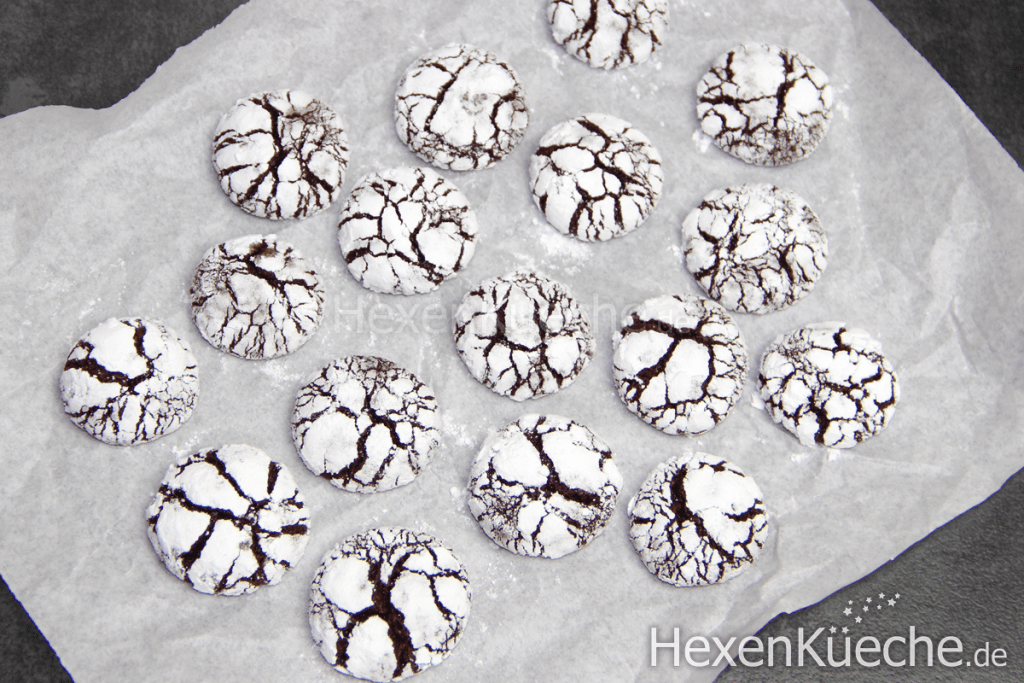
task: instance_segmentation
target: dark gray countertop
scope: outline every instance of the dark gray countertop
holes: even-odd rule
[[[809,637],[819,625],[841,624],[845,607],[887,607],[874,622],[874,633],[882,641],[892,636],[906,636],[909,625],[937,640],[954,635],[963,645],[961,667],[866,667],[855,662],[828,672],[834,680],[868,681],[900,679],[917,681],[952,680],[1024,681],[1024,589],[1024,474],[1017,473],[989,500],[948,523],[864,579],[797,613],[779,615],[760,632],[760,638],[787,636],[796,644],[801,627]],[[172,2],[94,2],[6,0],[0,15],[0,116],[48,103],[93,108],[107,107],[129,94],[178,48],[218,23],[240,3],[236,0],[176,0]],[[1024,164],[1024,5],[1017,0],[874,0],[876,5],[960,95],[1018,163]],[[71,680],[33,623],[0,580],[0,680],[49,682]],[[809,667],[736,667],[721,674],[719,681],[769,681],[820,680],[821,668]],[[967,667],[975,652],[988,644],[990,661],[982,676],[977,670],[981,658]],[[990,656],[1000,649],[1006,650],[1006,666],[994,667]],[[891,653],[896,661],[908,652],[896,646]],[[662,653],[665,666],[671,653]]]

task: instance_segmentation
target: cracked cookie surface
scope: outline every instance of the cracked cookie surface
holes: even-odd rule
[[[618,69],[646,62],[652,53],[661,46],[668,27],[669,5],[668,0],[551,0],[546,11],[554,40],[565,48],[568,53],[593,67],[607,69]]]
[[[802,198],[790,191],[766,184],[748,184],[733,188],[717,190],[706,195],[700,205],[688,214],[683,223],[682,232],[685,265],[708,295],[730,310],[763,315],[784,309],[806,296],[813,288],[827,266],[828,246],[826,235],[817,216]]]
[[[626,122],[613,116],[591,113],[555,125],[544,135],[530,161],[530,179],[533,198],[548,222],[560,232],[585,241],[604,241],[627,234],[643,224],[653,210],[661,194],[664,180],[660,154],[645,136]]]
[[[347,136],[340,116],[326,105],[304,93],[284,90],[256,94],[238,101],[218,122],[213,145],[213,163],[223,190],[234,203],[250,214],[271,219],[305,218],[325,210],[339,195],[349,160]]]
[[[341,215],[338,238],[343,256],[352,275],[370,290],[383,293],[410,295],[432,291],[469,262],[474,253],[478,225],[475,213],[460,190],[431,169],[402,167],[366,175],[354,188]]]
[[[571,384],[592,359],[594,342],[588,317],[564,285],[532,272],[518,270],[503,276],[487,280],[466,295],[454,315],[454,337],[457,351],[474,378],[497,393],[520,401],[552,393]]]
[[[690,295],[666,295],[650,299],[629,310],[613,340],[613,377],[619,396],[628,409],[646,422],[667,433],[693,436],[709,431],[728,415],[741,394],[747,370],[747,352],[739,329],[722,306],[710,300]]]
[[[430,461],[439,442],[437,404],[432,390],[408,371],[383,358],[368,356],[350,356],[335,361],[326,367],[299,391],[295,404],[292,421],[292,438],[298,454],[309,470],[343,490],[364,493],[389,490],[410,483]]]
[[[558,558],[580,549],[600,534],[613,512],[622,481],[609,447],[587,427],[560,416],[527,414],[503,429],[485,443],[471,467],[469,507],[482,529],[496,544],[520,555],[539,557]]]
[[[471,603],[471,587],[465,567],[452,551],[429,534],[398,528],[384,527],[351,536],[326,554],[312,582],[309,603],[309,620],[312,636],[325,660],[338,671],[359,678],[374,681],[392,681],[404,679],[439,664],[450,655],[465,631]]]
[[[112,445],[129,446],[149,441],[174,432],[190,418],[200,392],[196,361],[184,340],[171,330],[157,322],[141,318],[110,318],[91,330],[72,347],[59,380],[59,386],[65,411],[74,423],[96,439]]]
[[[231,240],[209,249],[195,272],[190,292],[192,317],[202,336],[215,348],[246,359],[274,358],[293,352],[306,343],[319,326],[323,310],[324,288],[312,265],[292,246],[272,235],[252,235]]]
[[[265,585],[277,585],[286,571],[301,559],[308,541],[309,522],[303,499],[288,469],[252,446],[234,444],[178,456],[168,471],[147,511],[149,538],[157,554],[171,573],[201,593],[234,596],[250,593]]]
[[[711,137],[720,148],[747,163],[765,166],[780,166],[800,160],[813,152],[827,133],[832,116],[833,92],[826,74],[803,55],[778,46],[765,44],[744,44],[720,56],[697,86],[697,113],[703,132]]]
[[[881,344],[863,330],[848,328],[841,323],[820,323],[802,328],[778,338],[769,345],[760,365],[759,389],[767,411],[773,420],[795,435],[806,446],[818,445],[834,448],[848,448],[866,440],[886,427],[891,420],[900,397],[900,386],[892,365],[883,353]]]
[[[439,168],[461,171],[487,168],[506,156],[519,144],[528,125],[529,115],[523,88],[514,70],[490,52],[466,44],[451,44],[420,57],[405,72],[396,89],[395,121],[398,137],[420,158]]]
[[[758,485],[736,466],[712,455],[696,453],[689,456],[677,456],[657,465],[628,505],[631,541],[648,570],[662,581],[677,586],[699,586],[727,581],[747,570],[760,554],[768,534],[768,517]]]

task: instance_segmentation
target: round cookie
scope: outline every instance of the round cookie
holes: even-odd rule
[[[848,448],[868,439],[886,427],[893,415],[900,396],[900,387],[892,366],[882,351],[881,344],[863,330],[851,329],[840,323],[818,323],[776,338],[769,346],[761,361],[759,380],[759,390],[767,411],[773,420],[795,435],[805,446],[819,445],[831,448]]]
[[[228,241],[209,249],[195,272],[190,292],[192,317],[202,336],[215,348],[246,359],[268,359],[291,353],[306,343],[319,326],[323,310],[324,288],[312,265],[292,246],[273,235],[252,235]]]
[[[396,88],[395,121],[398,137],[420,158],[436,167],[458,171],[475,170],[487,168],[506,156],[519,144],[528,125],[529,114],[522,87],[514,70],[490,52],[466,44],[451,44],[422,56],[407,69]]]
[[[465,567],[450,549],[429,534],[385,526],[349,537],[325,555],[311,585],[309,605],[309,620],[312,636],[325,660],[338,671],[357,678],[380,682],[401,680],[439,664],[450,655],[465,631],[471,603],[471,588]]]
[[[747,370],[747,353],[740,331],[723,307],[710,300],[690,295],[666,295],[647,300],[629,310],[613,340],[613,378],[620,398],[631,411],[646,422],[667,433],[693,436],[709,431],[728,415],[741,394]]]
[[[97,439],[111,445],[128,446],[150,441],[175,431],[190,418],[198,396],[199,386],[196,361],[185,341],[174,332],[158,322],[137,318],[110,318],[91,330],[72,347],[59,380],[59,386],[65,410],[75,424]]]
[[[286,571],[301,560],[308,540],[309,522],[303,499],[288,469],[257,449],[246,445],[227,445],[220,448],[179,455],[169,469],[147,511],[149,538],[155,551],[171,573],[201,593],[234,596],[250,593],[262,586],[278,584]]]
[[[699,206],[688,214],[681,226],[685,265],[708,295],[730,310],[758,314],[774,312],[788,307],[811,292],[826,267],[829,253],[826,236],[818,218],[804,200],[794,193],[769,184],[748,184],[737,187],[717,190],[706,195]]]
[[[697,86],[697,113],[703,132],[711,137],[720,148],[747,163],[764,166],[780,166],[800,160],[813,152],[827,133],[832,115],[833,94],[827,75],[804,56],[777,46],[765,44],[744,44],[718,57]]]
[[[531,159],[529,171],[533,198],[548,222],[560,232],[585,241],[604,241],[627,234],[641,225],[653,210],[661,194],[664,179],[660,154],[645,136],[625,121],[608,115],[591,113],[556,125],[545,134]]]
[[[651,473],[628,505],[630,539],[648,570],[662,581],[677,586],[698,586],[725,582],[746,571],[761,553],[768,531],[768,517],[758,485],[737,467],[715,456],[695,452],[689,456],[678,456],[658,465]]]
[[[527,414],[506,427],[485,443],[471,467],[469,487],[469,506],[484,532],[498,545],[520,555],[539,557],[558,558],[580,549],[601,533],[613,512],[622,481],[609,447],[588,428],[561,416]]]
[[[551,0],[546,11],[554,40],[565,48],[568,53],[593,67],[606,69],[619,69],[647,61],[653,51],[660,47],[668,26],[669,4],[667,0]]]
[[[324,210],[340,193],[349,158],[347,137],[340,117],[326,105],[304,93],[285,90],[255,94],[240,100],[222,116],[217,126],[213,144],[213,163],[223,190],[234,203],[250,214],[271,219],[305,218]]]
[[[295,404],[292,421],[292,438],[298,454],[309,470],[343,490],[364,493],[389,490],[410,483],[430,461],[439,442],[439,418],[433,391],[406,370],[385,359],[371,356],[350,356],[335,361],[326,367],[299,391]]]
[[[520,401],[552,393],[571,384],[592,359],[594,342],[587,316],[565,286],[536,273],[518,270],[503,276],[487,280],[466,295],[454,315],[454,333],[456,349],[472,375],[483,384],[499,394]]]
[[[366,288],[380,293],[412,295],[432,291],[466,265],[473,256],[478,226],[476,216],[465,197],[456,186],[431,169],[402,167],[370,174],[361,179],[352,192],[344,208],[339,225],[339,243],[350,272]]]

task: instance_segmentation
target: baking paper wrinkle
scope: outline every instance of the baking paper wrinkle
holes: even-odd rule
[[[45,107],[0,120],[7,162],[0,170],[1,263],[4,319],[28,322],[0,330],[0,427],[7,436],[0,463],[5,476],[0,504],[0,570],[77,681],[338,680],[313,647],[304,615],[309,583],[323,554],[345,537],[380,522],[432,529],[465,563],[476,593],[464,641],[430,676],[439,681],[476,681],[482,666],[496,680],[548,679],[713,681],[718,670],[650,666],[650,628],[725,639],[750,635],[777,614],[805,606],[862,577],[950,518],[987,497],[1024,464],[1024,344],[1024,239],[1017,232],[1024,209],[1024,174],[934,72],[866,0],[674,3],[669,33],[655,64],[610,75],[563,58],[535,3],[382,0],[369,6],[323,0],[253,0],[175,55],[132,95],[103,112]],[[491,170],[465,174],[441,172],[468,196],[481,222],[477,254],[460,274],[431,294],[400,301],[364,291],[343,268],[335,230],[343,200],[313,219],[272,223],[243,214],[222,195],[209,161],[215,121],[239,98],[273,87],[296,87],[331,100],[348,127],[352,159],[343,194],[366,172],[422,163],[397,140],[390,115],[394,85],[415,56],[456,39],[494,50],[520,73],[532,113],[523,144]],[[746,182],[772,182],[797,192],[818,212],[835,251],[817,289],[791,309],[767,316],[736,315],[753,363],[744,399],[724,423],[697,440],[662,435],[624,410],[611,387],[610,334],[627,308],[655,295],[699,291],[678,260],[680,223],[708,191]],[[235,599],[200,595],[167,573],[145,539],[145,506],[175,454],[244,439],[290,467],[312,513],[307,553],[278,585]],[[612,448],[626,483],[605,533],[573,557],[550,561],[522,558],[493,547],[464,506],[469,464],[488,435],[529,411],[564,415],[590,427]],[[407,487],[369,497],[338,491],[304,469],[291,444],[288,420],[302,379],[340,356],[377,354],[431,379],[444,420],[444,443],[426,473]],[[626,538],[625,505],[654,465],[681,451],[697,449],[731,459],[760,484],[770,516],[769,545],[750,571],[725,584],[705,589],[677,589],[648,574]],[[469,288],[522,265],[539,267],[565,283],[591,315],[597,337],[595,360],[571,387],[526,405],[515,404],[475,383],[455,353],[449,329],[423,314],[434,303],[450,315]],[[880,338],[903,383],[903,399],[888,430],[833,460],[825,449],[804,449],[756,407],[755,364],[771,339],[807,323],[840,319]],[[123,451],[94,441],[64,417],[55,384],[72,342],[108,316],[145,315],[162,320],[185,338],[198,358],[201,388],[196,414],[178,433]],[[715,56],[749,39],[790,44],[830,74],[839,99],[831,130],[817,153],[790,168],[754,168],[701,143],[692,90]],[[323,326],[299,352],[265,365],[228,358],[208,345],[194,328],[183,291],[206,248],[235,236],[274,232],[314,259],[327,288]],[[546,127],[590,110],[622,117],[650,136],[666,160],[666,189],[648,222],[626,238],[599,244],[572,243],[545,224],[528,191],[528,159]],[[574,620],[593,629],[563,629]]]

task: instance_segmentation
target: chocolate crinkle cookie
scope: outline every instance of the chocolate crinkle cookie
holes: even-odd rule
[[[778,46],[766,44],[744,44],[720,56],[697,85],[697,113],[703,132],[711,137],[720,148],[747,163],[764,166],[780,166],[800,160],[812,153],[827,133],[832,116],[833,92],[826,74],[803,55]]]
[[[422,56],[406,70],[396,89],[395,121],[398,137],[423,160],[439,168],[459,171],[476,170],[489,167],[510,153],[520,142],[528,125],[529,113],[522,87],[514,70],[492,53],[470,45],[451,44]]]
[[[357,678],[380,682],[402,680],[439,664],[450,655],[465,631],[471,604],[471,587],[465,567],[451,550],[431,535],[406,529],[385,527],[370,530],[348,538],[325,555],[310,587],[309,620],[312,637],[325,660],[338,671]]]
[[[365,287],[380,293],[410,295],[432,291],[466,265],[474,254],[478,225],[475,213],[460,190],[432,169],[400,167],[370,174],[361,179],[351,193],[340,218],[338,240],[350,273]]]
[[[293,247],[274,235],[252,235],[231,240],[209,249],[196,270],[190,292],[193,319],[202,336],[215,348],[246,359],[268,359],[291,353],[306,343],[319,326],[323,310],[324,288],[312,265]]]
[[[549,224],[561,232],[584,241],[605,241],[632,232],[646,221],[660,197],[664,180],[660,153],[642,133],[623,120],[604,114],[591,113],[557,124],[544,135],[531,159],[529,172],[533,198]]]
[[[806,446],[818,445],[833,448],[849,448],[874,436],[890,423],[900,397],[900,386],[892,365],[884,354],[880,343],[863,330],[848,328],[842,323],[818,323],[778,337],[769,346],[760,364],[759,389],[767,411],[773,420],[795,435]]]
[[[202,593],[235,596],[250,593],[265,585],[274,585],[281,581],[285,572],[301,559],[308,541],[309,521],[304,502],[288,469],[258,449],[245,445],[228,445],[179,456],[170,467],[147,512],[149,537],[155,551],[170,572]]]
[[[520,401],[553,393],[571,384],[588,364],[593,355],[594,340],[587,315],[565,286],[542,275],[524,270],[518,270],[503,276],[487,280],[466,294],[454,316],[454,337],[457,351],[473,377],[498,394]]]
[[[565,48],[568,53],[592,67],[606,69],[619,69],[646,62],[654,51],[662,45],[668,27],[669,5],[668,0],[551,0],[546,11],[554,40]]]
[[[273,219],[306,218],[326,209],[339,196],[349,160],[347,136],[340,116],[325,104],[302,92],[285,90],[255,94],[238,101],[219,121],[213,142],[213,164],[223,190],[233,202],[245,211],[256,216]]]
[[[325,367],[299,391],[295,403],[292,421],[292,438],[299,455],[309,470],[343,490],[364,493],[389,490],[409,483],[428,465],[439,442],[439,417],[433,391],[410,372],[385,359],[373,356],[350,356],[338,360]]]
[[[678,456],[658,465],[651,473],[628,505],[631,541],[648,570],[662,581],[677,586],[700,586],[727,581],[747,570],[760,554],[768,534],[768,516],[758,485],[736,466],[718,457],[702,453],[695,453],[689,456]]]
[[[813,288],[827,266],[829,252],[827,238],[818,218],[804,200],[793,192],[769,184],[749,184],[708,193],[697,208],[690,212],[683,222],[682,235],[685,265],[708,295],[728,309],[745,313],[764,314],[784,309],[806,296]]]
[[[485,443],[472,465],[469,486],[469,506],[484,532],[498,545],[520,555],[551,558],[558,558],[580,549],[600,534],[613,512],[622,481],[609,447],[587,427],[560,416],[527,414],[503,429]]]
[[[747,353],[739,328],[722,306],[708,299],[690,295],[667,295],[647,300],[629,310],[613,340],[613,377],[619,396],[628,409],[649,424],[667,433],[694,436],[711,430],[729,414],[741,394],[747,371]]]
[[[59,380],[59,387],[65,411],[74,423],[96,439],[112,445],[129,446],[149,441],[174,432],[190,418],[200,392],[196,360],[183,338],[159,322],[136,318],[110,318],[88,332],[71,349]]]

